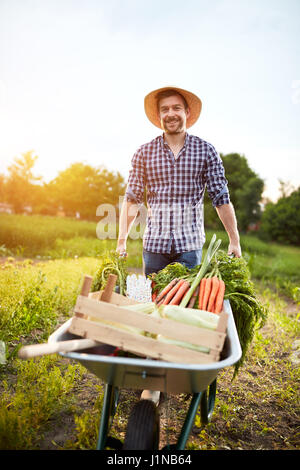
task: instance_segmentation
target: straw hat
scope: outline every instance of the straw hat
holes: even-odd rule
[[[147,95],[144,100],[144,104],[145,112],[149,120],[156,126],[161,129],[161,124],[160,120],[158,116],[157,105],[157,93],[168,90],[173,90],[181,94],[185,99],[188,105],[190,111],[190,115],[187,121],[186,127],[188,128],[192,126],[196,122],[199,117],[202,107],[202,103],[200,99],[194,94],[186,90],[176,87],[166,87],[154,90]]]

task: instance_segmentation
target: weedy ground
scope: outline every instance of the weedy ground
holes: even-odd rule
[[[103,397],[104,384],[77,362],[72,362],[58,355],[47,356],[26,361],[19,360],[16,353],[21,345],[46,341],[49,335],[70,317],[84,274],[95,275],[101,254],[100,245],[104,251],[111,248],[110,243],[97,245],[85,235],[78,238],[56,242],[51,246],[52,256],[39,248],[40,257],[24,258],[25,248],[8,249],[2,244],[0,271],[0,339],[6,343],[6,362],[0,366],[0,449],[13,450],[23,449],[62,450],[95,449]],[[196,417],[186,448],[193,450],[241,449],[246,450],[299,450],[299,318],[300,308],[299,249],[294,247],[282,247],[267,245],[252,237],[245,237],[243,242],[260,299],[269,306],[268,320],[263,328],[257,331],[247,355],[247,360],[233,381],[233,367],[218,374],[216,402],[211,422],[207,426],[202,425],[200,415]],[[160,448],[176,442],[187,412],[191,397],[184,394],[166,396],[160,407]],[[110,432],[112,436],[124,440],[130,410],[139,399],[140,391],[125,389],[120,391],[120,399]],[[140,242],[134,241],[129,247],[129,266],[141,266]],[[76,257],[79,247],[83,256]]]
[[[299,368],[293,361],[293,346],[299,334],[299,305],[258,282],[261,297],[269,306],[269,316],[266,325],[257,332],[248,354],[246,362],[233,381],[233,368],[226,369],[218,375],[216,403],[211,422],[204,427],[198,414],[186,447],[192,450],[242,449],[253,450],[261,449],[284,450],[299,449]],[[10,348],[11,354],[7,364],[1,366],[0,437],[0,449],[92,449],[96,447],[104,387],[100,380],[79,364],[56,355],[47,356],[26,361],[16,358],[16,351],[20,343],[34,343],[41,339],[44,333],[42,320],[30,333],[26,330],[11,342]],[[160,405],[160,447],[176,443],[179,431],[183,424],[191,398],[184,394],[166,396],[166,400]],[[130,411],[139,398],[139,391],[125,389],[121,390],[119,403],[110,434],[123,441]],[[69,274],[68,283],[74,285],[80,280],[82,270],[87,271],[86,261],[76,261],[81,266],[76,275],[75,262],[64,264],[64,272]],[[33,287],[31,300],[39,312],[43,310],[36,297],[48,308],[47,314],[49,318],[54,307],[42,288],[43,296]],[[44,266],[44,272],[48,277],[47,288],[51,290],[55,271],[62,268],[60,260]],[[73,299],[64,297],[66,285],[62,285],[60,303],[72,305]],[[52,325],[53,330],[66,319],[66,311]],[[23,281],[26,286],[26,276],[32,276],[32,271],[26,266],[23,270]],[[4,272],[15,269],[11,264]],[[91,263],[89,259],[88,265],[91,273]],[[24,304],[20,311],[24,314]]]
[[[197,415],[186,448],[192,450],[217,450],[221,449],[256,450],[299,450],[299,368],[293,364],[290,357],[293,352],[292,346],[297,333],[296,309],[289,312],[289,320],[286,319],[286,311],[288,304],[277,295],[268,290],[263,293],[270,305],[270,315],[267,324],[256,336],[249,352],[246,364],[241,368],[237,377],[232,381],[233,372],[232,367],[218,375],[216,403],[211,422],[207,426],[202,425],[200,415]],[[74,431],[71,437],[63,442],[56,442],[54,435],[50,448],[86,449],[95,448],[96,444],[103,388],[99,391],[99,386],[89,374],[85,374],[85,385],[81,390],[84,406],[79,415],[75,413]],[[191,398],[184,394],[179,395],[167,395],[166,399],[160,406],[160,447],[176,443],[186,415]],[[132,390],[121,390],[120,400],[111,430],[110,435],[122,440],[125,436],[128,417],[132,408],[139,398],[139,392]],[[47,447],[49,440],[45,439],[42,445]],[[89,396],[87,387],[93,392]],[[88,400],[93,397],[94,405]],[[92,380],[88,386],[89,377]]]

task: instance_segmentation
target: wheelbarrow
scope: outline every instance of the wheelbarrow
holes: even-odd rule
[[[115,347],[101,342],[96,346],[78,351],[64,352],[58,352],[61,356],[77,361],[105,383],[105,387],[96,450],[114,449],[133,450],[159,450],[160,421],[158,408],[152,400],[142,399],[135,404],[129,416],[125,438],[124,442],[109,435],[114,415],[116,411],[119,399],[119,392],[122,388],[129,389],[159,391],[165,394],[180,394],[184,393],[192,395],[185,419],[176,444],[168,445],[161,450],[184,450],[199,409],[203,426],[210,422],[215,404],[218,372],[233,365],[241,358],[241,348],[229,300],[224,300],[224,310],[228,315],[227,332],[225,342],[218,361],[205,364],[193,364],[171,362],[140,357],[124,357],[112,355]],[[52,334],[48,339],[48,343],[52,344],[56,342],[75,340],[79,337],[69,331],[71,318]]]

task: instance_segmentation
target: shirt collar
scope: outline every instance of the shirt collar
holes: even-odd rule
[[[187,147],[189,143],[189,139],[190,137],[188,133],[186,132],[185,136],[185,140],[184,143],[183,148],[186,148]],[[165,145],[169,145],[165,142],[164,137],[164,133],[159,136],[160,137],[160,141],[162,148]]]

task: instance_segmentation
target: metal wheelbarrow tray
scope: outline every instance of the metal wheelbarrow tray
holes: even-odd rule
[[[193,395],[177,444],[172,446],[178,450],[184,449],[198,409],[200,404],[202,424],[207,424],[211,418],[215,401],[217,376],[220,370],[235,364],[241,358],[241,348],[232,312],[229,301],[225,299],[223,311],[228,314],[227,332],[224,344],[219,360],[204,364],[171,362],[141,357],[120,357],[111,355],[115,347],[101,342],[95,347],[77,352],[59,352],[62,356],[79,362],[106,384],[99,430],[97,449],[113,448],[122,449],[123,444],[108,436],[108,431],[118,402],[118,390],[122,388],[160,391],[166,393],[175,394],[188,393]],[[150,432],[153,434],[150,445],[144,443],[149,442],[149,435],[135,448],[130,438],[131,446],[126,449],[157,449],[159,429],[149,431],[149,422],[157,420],[157,412],[154,406],[153,411],[147,411],[148,415],[142,419],[135,417],[131,424],[129,419],[128,427],[135,431],[135,436],[143,436]],[[72,318],[65,323],[49,337],[48,342],[52,343],[79,338],[68,331],[71,324]],[[141,400],[144,416],[148,400]]]
[[[224,309],[228,316],[227,334],[223,350],[219,361],[206,364],[195,364],[177,363],[141,358],[110,356],[115,348],[106,344],[99,344],[99,346],[78,352],[59,353],[63,356],[78,361],[105,383],[118,387],[137,389],[159,390],[170,394],[200,392],[206,389],[211,382],[216,378],[219,371],[224,368],[235,364],[241,358],[241,349],[238,336],[229,301],[225,300]],[[64,341],[79,337],[68,332],[72,319],[70,319],[59,328],[49,337],[48,342]]]

